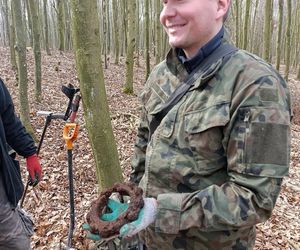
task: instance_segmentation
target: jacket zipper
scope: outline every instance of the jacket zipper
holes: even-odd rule
[[[245,129],[244,142],[244,160],[246,164],[247,161],[246,153],[247,151],[247,137],[250,131],[250,122],[249,124],[250,116],[250,110],[247,110],[245,113],[244,121],[245,125]]]

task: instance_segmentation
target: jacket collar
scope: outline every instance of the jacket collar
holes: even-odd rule
[[[167,55],[166,59],[166,63],[169,70],[173,74],[181,81],[182,81],[208,56],[218,47],[223,43],[228,43],[228,38],[226,34],[226,30],[222,25],[222,27],[215,37],[210,40],[207,44],[200,48],[196,56],[188,60],[186,58],[182,49],[178,48],[171,48]]]
[[[186,69],[188,73],[190,73],[207,57],[217,48],[221,45],[222,41],[222,39],[224,36],[224,30],[223,25],[220,30],[209,42],[199,49],[196,55],[190,59],[187,59],[183,49],[179,48],[175,49],[177,56],[179,60],[184,66]]]

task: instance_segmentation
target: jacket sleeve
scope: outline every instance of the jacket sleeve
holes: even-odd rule
[[[222,142],[227,158],[227,165],[228,181],[221,185],[211,185],[203,190],[192,193],[167,193],[158,195],[158,212],[155,224],[156,231],[171,234],[176,234],[180,231],[195,227],[203,231],[212,231],[233,230],[243,227],[250,227],[258,223],[266,221],[270,216],[280,191],[282,180],[284,176],[288,175],[290,146],[290,119],[291,115],[289,95],[286,84],[281,78],[270,75],[262,77],[242,88],[237,87],[231,105],[232,112],[228,124],[224,128],[224,137]]]
[[[4,84],[0,78],[0,93],[1,99],[0,104],[1,118],[5,134],[6,142],[20,155],[26,157],[31,155],[36,152],[36,148],[34,142],[32,138],[26,131],[24,127],[19,119],[16,115],[14,110],[14,106],[9,92]]]

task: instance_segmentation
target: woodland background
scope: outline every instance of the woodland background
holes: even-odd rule
[[[169,48],[167,38],[158,20],[162,4],[162,0],[91,0],[87,1],[73,0],[0,0],[0,75],[12,93],[17,112],[26,127],[34,136],[38,144],[45,122],[45,117],[37,115],[38,111],[65,112],[67,100],[61,90],[61,85],[73,84],[81,89],[82,101],[76,121],[80,126],[78,138],[74,143],[73,162],[76,222],[73,248],[78,249],[89,249],[94,243],[86,239],[82,227],[91,203],[97,196],[100,190],[128,177],[139,115],[140,107],[138,96],[152,67],[163,59]],[[248,50],[262,57],[276,67],[288,82],[293,98],[294,117],[292,125],[292,141],[290,175],[284,180],[283,188],[271,219],[257,227],[258,233],[255,249],[300,249],[300,228],[299,224],[300,210],[300,168],[299,155],[300,133],[300,2],[296,0],[233,0],[230,17],[227,21],[226,26],[234,44],[242,49]],[[66,149],[62,134],[65,120],[53,120],[47,130],[40,154],[41,162],[43,166],[43,181],[34,189],[30,188],[23,206],[34,218],[36,226],[32,242],[33,249],[62,249],[67,236],[69,221],[69,206]],[[20,158],[25,183],[27,177],[25,162]]]

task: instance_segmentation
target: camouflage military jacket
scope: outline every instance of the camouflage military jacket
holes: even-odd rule
[[[291,115],[289,90],[285,82],[272,67],[261,59],[245,51],[239,50],[224,64],[220,62],[214,64],[203,74],[195,74],[196,80],[195,85],[169,112],[163,119],[150,139],[149,136],[149,124],[173,91],[183,80],[187,74],[184,68],[178,61],[172,49],[165,61],[156,66],[150,75],[141,97],[143,108],[141,121],[138,130],[131,180],[137,182],[143,188],[145,196],[158,198],[158,211],[156,221],[140,234],[148,249],[253,249],[255,238],[255,225],[268,219],[277,199],[283,177],[288,175],[290,146],[290,119]]]

